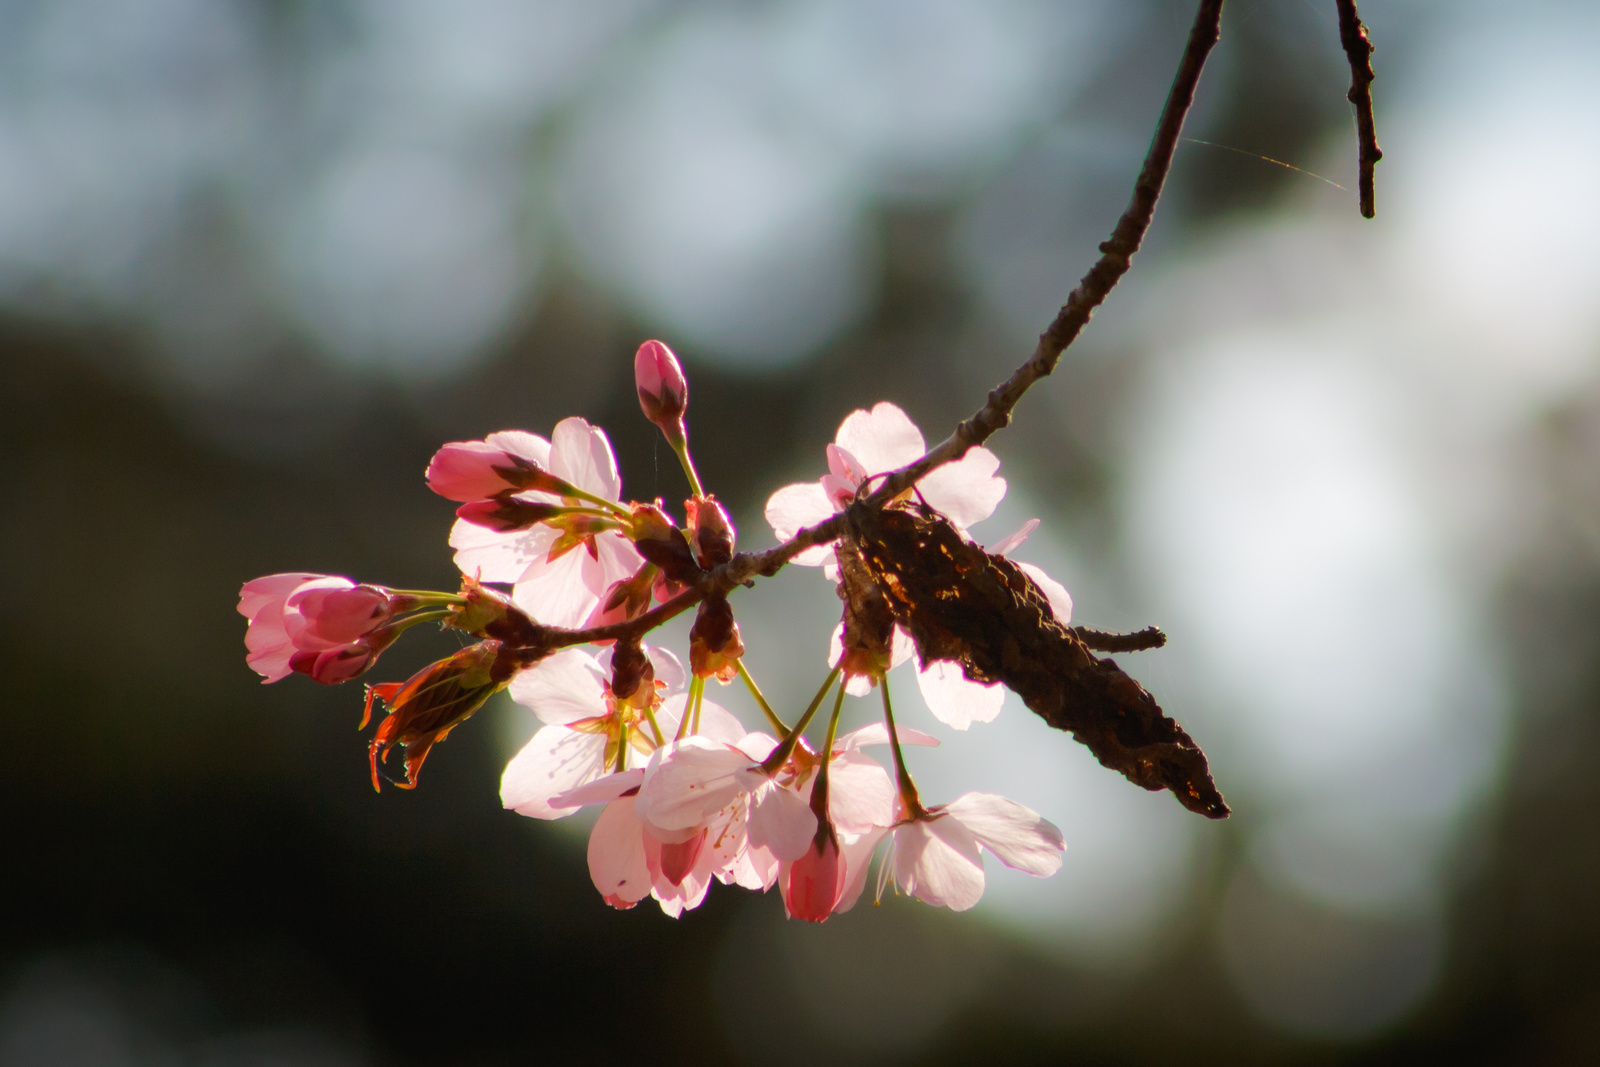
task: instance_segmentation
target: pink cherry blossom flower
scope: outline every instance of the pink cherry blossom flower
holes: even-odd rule
[[[453,442],[442,446],[431,460],[424,476],[429,487],[446,498],[466,503],[486,500],[502,493],[535,488],[549,489],[550,443],[539,436],[522,431],[501,431],[479,441]]]
[[[1032,810],[998,795],[971,792],[944,806],[918,812],[893,829],[892,856],[885,860],[884,872],[890,871],[900,889],[933,905],[963,912],[976,904],[986,888],[980,845],[1007,866],[1040,877],[1048,876],[1060,868],[1065,844],[1059,829]]]
[[[617,524],[596,520],[589,529],[570,532],[544,522],[528,529],[496,530],[462,519],[452,529],[450,541],[458,568],[482,581],[513,584],[512,602],[537,621],[554,626],[580,627],[595,609],[607,587],[634,574],[644,561]],[[515,453],[580,490],[613,503],[620,503],[621,481],[609,442],[603,431],[574,416],[557,424],[549,442],[532,434],[494,434],[484,443]],[[532,504],[562,503],[562,498],[540,489],[517,492],[513,498]],[[464,492],[469,487],[465,478],[455,487]]]
[[[817,482],[794,484],[778,489],[767,502],[765,515],[779,540],[787,540],[802,528],[822,522],[848,505],[865,479],[897,469],[918,459],[927,452],[921,432],[899,407],[882,401],[869,411],[855,410],[844,420],[827,452],[829,473]],[[923,499],[962,530],[990,516],[1006,492],[1005,480],[995,475],[1000,460],[984,447],[970,449],[962,459],[938,468],[915,484]],[[830,544],[811,547],[793,560],[801,565],[822,566],[834,561]]]
[[[598,658],[580,649],[570,648],[557,652],[513,678],[508,689],[513,699],[532,710],[545,724],[508,764],[502,776],[501,794],[503,806],[534,818],[553,819],[572,814],[582,804],[557,802],[556,798],[604,776],[620,763],[642,762],[676,733],[686,698],[682,694],[662,696],[682,687],[685,673],[676,658],[661,648],[647,649],[655,674],[658,704],[653,708],[654,727],[636,701],[619,701],[610,693],[607,653]],[[701,731],[717,737],[743,737],[745,732],[735,717],[714,703],[703,701],[700,722]],[[627,731],[628,750],[619,752],[624,727]]]

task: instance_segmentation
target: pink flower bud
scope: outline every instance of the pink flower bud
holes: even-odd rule
[[[786,910],[792,918],[813,922],[824,922],[839,903],[846,884],[846,865],[842,860],[837,842],[830,828],[824,823],[807,851],[784,870],[780,879],[780,889]]]
[[[569,509],[557,504],[531,503],[507,496],[474,501],[464,504],[455,511],[458,517],[470,523],[503,533],[526,529],[555,517],[567,513]]]
[[[265,576],[246,583],[241,587],[238,611],[249,620],[245,641],[248,652],[246,663],[263,677],[263,684],[279,681],[292,672],[289,659],[298,651],[285,628],[285,603],[290,595],[304,584],[328,577],[314,573],[294,572]]]
[[[683,439],[685,432],[683,420],[688,400],[687,384],[680,364],[671,349],[660,341],[648,340],[637,351],[635,361],[636,385],[641,407],[647,419],[659,427],[670,441],[677,442]]]
[[[400,605],[389,590],[374,585],[357,584],[346,578],[328,576],[305,583],[293,591],[284,603],[284,622],[289,636],[298,649],[319,652],[355,642],[390,619]]]
[[[571,489],[570,484],[548,473],[536,461],[480,441],[451,442],[441,447],[430,462],[425,475],[430,488],[445,498],[463,502],[485,500],[504,492],[533,489],[562,494]]]

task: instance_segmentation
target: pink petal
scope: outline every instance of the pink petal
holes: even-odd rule
[[[1066,588],[1052,578],[1040,568],[1032,564],[1020,561],[1016,561],[1019,568],[1030,577],[1045,595],[1058,622],[1064,625],[1070,623],[1072,612],[1072,599]]]
[[[513,677],[509,685],[509,692],[513,700],[532,710],[545,723],[570,723],[580,719],[602,717],[609,713],[604,699],[606,676],[594,658],[579,648],[567,648],[554,653]]]
[[[591,833],[588,845],[588,862],[593,883],[604,897],[634,903],[650,894],[651,878],[645,855],[642,827],[635,813],[635,798],[626,797],[610,803],[602,812]]]
[[[1040,518],[1030,518],[1018,530],[991,546],[986,546],[986,551],[994,555],[1005,555],[1026,541],[1031,534],[1040,524]]]
[[[767,779],[751,792],[751,807],[748,824],[749,841],[752,845],[768,849],[781,860],[795,860],[805,852],[817,831],[817,821],[806,799],[793,790],[785,788]]]
[[[550,465],[551,473],[586,491],[612,501],[620,500],[621,481],[610,444],[603,430],[592,426],[583,418],[573,417],[558,422],[553,432]]]
[[[238,608],[239,614],[251,619],[269,604],[276,603],[281,613],[283,603],[292,592],[302,584],[329,576],[304,572],[287,572],[260,577],[247,582],[241,587]]]
[[[921,457],[926,450],[922,433],[903,411],[895,405],[885,401],[877,404],[870,411],[856,410],[846,417],[836,434],[835,443],[848,451],[868,474],[884,473],[905,465]]]
[[[985,884],[977,839],[955,817],[936,817],[903,825],[895,830],[894,877],[903,890],[933,905],[964,911],[975,905],[982,896]]]
[[[748,733],[744,726],[731,712],[709,700],[702,700],[699,728],[699,736],[730,745],[737,745]],[[687,694],[678,694],[667,698],[656,712],[657,721],[665,732],[671,722],[671,731],[675,733],[687,701]]]
[[[836,738],[834,748],[835,752],[859,748],[869,745],[889,744],[889,737],[886,725],[881,722],[868,725]],[[913,745],[936,747],[941,743],[938,739],[931,735],[916,729],[897,725],[897,735],[902,746]]]
[[[1063,836],[1058,828],[1027,807],[998,795],[970,792],[944,807],[949,816],[960,821],[974,837],[1007,866],[1041,877],[1050,875],[1060,868],[1065,847]]]
[[[966,730],[974,722],[991,722],[999,713],[1004,703],[1004,688],[998,683],[986,686],[966,679],[959,665],[948,661],[933,661],[917,673],[919,688],[928,707],[940,721],[958,730]]]
[[[927,503],[950,519],[956,526],[964,529],[990,516],[1004,496],[1007,488],[1005,480],[993,474],[999,468],[999,459],[986,448],[977,447],[969,450],[960,460],[937,469],[919,481],[917,485]]]
[[[521,430],[508,430],[489,434],[484,440],[486,444],[510,454],[529,460],[541,468],[549,469],[551,457],[551,442],[540,436]]]
[[[575,731],[567,726],[543,726],[508,764],[502,776],[501,799],[505,807],[534,818],[555,819],[571,814],[579,805],[555,806],[551,798],[603,776],[606,738],[603,734]]]
[[[832,836],[825,836],[820,845],[815,840],[799,858],[786,865],[780,876],[782,897],[788,916],[805,921],[822,922],[831,914],[839,898],[847,872],[841,859],[838,844]]]

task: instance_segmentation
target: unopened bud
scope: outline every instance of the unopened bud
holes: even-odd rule
[[[696,677],[714,678],[724,683],[728,682],[736,675],[739,661],[745,651],[731,607],[725,597],[715,596],[702,600],[690,633],[690,652],[691,670]]]
[[[612,664],[611,694],[618,701],[641,707],[653,706],[655,696],[655,679],[653,665],[639,643],[635,641],[618,641],[613,651]]]
[[[685,501],[691,542],[700,566],[709,569],[732,559],[735,541],[735,530],[726,512],[712,495]]]
[[[645,559],[657,566],[668,581],[680,584],[693,584],[700,571],[684,534],[658,506],[635,503],[632,508],[632,538],[636,548]]]
[[[525,529],[566,513],[569,509],[558,504],[525,502],[507,494],[492,498],[465,503],[455,511],[458,517],[470,523],[504,533]]]
[[[635,359],[636,385],[642,411],[649,420],[660,428],[669,441],[676,443],[682,441],[685,435],[684,419],[688,397],[687,383],[677,358],[667,345],[657,340],[648,340],[638,348]]]
[[[479,440],[449,443],[440,448],[429,464],[425,475],[429,488],[448,499],[464,502],[486,500],[507,491],[538,490],[564,496],[571,495],[572,485],[551,474],[533,460]]]

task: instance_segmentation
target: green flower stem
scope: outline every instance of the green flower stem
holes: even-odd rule
[[[694,498],[703,498],[705,494],[700,480],[689,453],[686,436],[669,442],[674,452],[677,456],[689,482]]]
[[[769,773],[774,773],[787,761],[831,686],[839,679],[842,668],[836,666],[828,675],[807,709],[795,727],[779,744],[762,764],[763,769]]]
[[[746,668],[741,657],[737,664],[737,668],[739,675],[746,685],[764,715],[780,737],[787,736],[790,732],[788,728],[777,715]]]
[[[916,818],[925,815],[926,811],[920,803],[919,795],[906,767],[893,716],[887,676],[880,676],[879,683],[882,694],[885,720],[891,746],[901,800],[909,817]]]

